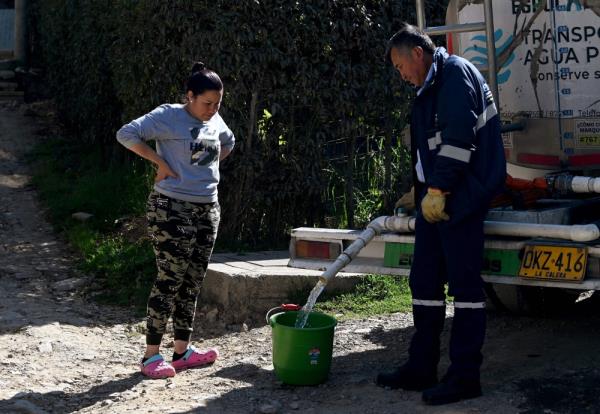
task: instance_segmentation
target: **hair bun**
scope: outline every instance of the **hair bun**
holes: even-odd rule
[[[206,67],[204,63],[200,62],[195,62],[192,67],[192,74],[203,70],[207,68]]]

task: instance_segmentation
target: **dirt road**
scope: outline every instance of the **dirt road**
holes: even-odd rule
[[[222,330],[197,332],[194,338],[198,346],[218,346],[222,356],[214,365],[181,373],[171,380],[146,380],[139,374],[137,365],[144,343],[140,328],[142,321],[127,310],[97,305],[79,293],[82,286],[90,282],[90,278],[77,272],[70,252],[44,219],[44,213],[31,186],[23,156],[35,141],[43,138],[38,135],[35,118],[23,116],[21,111],[4,107],[0,112],[0,413],[361,413],[600,413],[600,398],[597,389],[600,382],[600,306],[592,300],[583,301],[573,310],[554,318],[526,318],[490,313],[482,378],[484,397],[432,409],[421,404],[419,393],[380,389],[372,383],[376,373],[394,366],[404,358],[412,330],[410,313],[340,323],[335,334],[334,360],[329,382],[317,387],[293,387],[282,384],[275,377],[271,362],[271,335],[269,326],[241,327],[238,332]],[[445,354],[448,332],[446,328],[444,343]],[[440,372],[448,364],[444,358]]]

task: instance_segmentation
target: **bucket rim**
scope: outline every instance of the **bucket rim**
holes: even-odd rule
[[[324,326],[316,327],[311,327],[297,328],[294,326],[284,325],[276,322],[277,317],[284,314],[293,313],[298,314],[300,311],[287,311],[285,312],[280,312],[273,315],[269,318],[272,328],[275,328],[275,325],[279,326],[283,328],[304,331],[313,331],[327,329],[336,327],[338,322],[336,318],[328,314],[322,312],[316,311],[312,311],[308,314],[316,314],[325,316],[330,319],[331,319],[331,323]]]

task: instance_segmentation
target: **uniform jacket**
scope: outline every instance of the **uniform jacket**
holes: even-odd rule
[[[413,165],[416,165],[418,150],[425,183],[414,180],[418,206],[428,187],[435,187],[449,193],[446,198],[446,211],[450,217],[450,222],[456,222],[468,215],[487,209],[492,198],[502,190],[506,176],[506,164],[500,130],[500,121],[491,91],[479,71],[468,61],[460,57],[448,54],[442,47],[435,49],[432,66],[432,73],[415,99],[411,117],[411,144]]]

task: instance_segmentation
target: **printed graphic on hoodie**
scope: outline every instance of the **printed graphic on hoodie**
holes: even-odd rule
[[[192,165],[203,166],[208,166],[218,161],[220,150],[220,143],[216,129],[204,128],[198,128],[196,127],[189,130],[193,141],[190,144],[191,158],[190,162]]]

